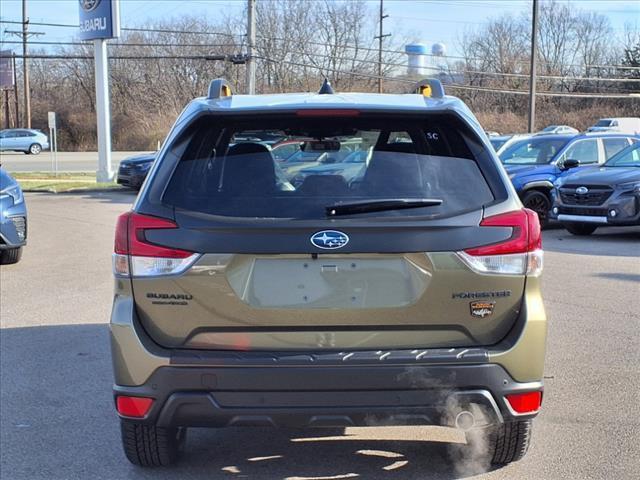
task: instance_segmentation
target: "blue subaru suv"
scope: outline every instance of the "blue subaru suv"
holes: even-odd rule
[[[4,169],[0,167],[0,264],[4,265],[17,263],[20,259],[22,254],[22,247],[26,244],[27,236],[27,212],[23,194],[20,186],[17,181],[10,176]]]
[[[631,135],[602,133],[598,134],[589,133],[577,135],[556,134],[530,137],[514,144],[500,154],[500,158],[513,184],[525,207],[535,211],[538,215],[543,229],[548,223],[552,202],[551,193],[556,180],[568,174],[570,169],[591,165],[602,164],[617,152],[635,142],[640,141],[640,137]]]

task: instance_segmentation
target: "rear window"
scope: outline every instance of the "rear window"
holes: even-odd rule
[[[215,117],[200,119],[186,135],[177,141],[175,150],[183,151],[163,197],[163,203],[176,208],[235,218],[314,219],[327,217],[327,207],[334,205],[390,200],[441,199],[441,205],[360,213],[358,217],[421,216],[448,216],[478,209],[494,200],[494,196],[479,166],[476,156],[487,155],[480,141],[458,120],[442,115],[436,120],[366,116],[348,117],[298,117],[293,115],[269,118]],[[296,151],[286,158],[274,155],[272,145],[260,140],[268,134],[278,137],[280,144],[296,145]]]

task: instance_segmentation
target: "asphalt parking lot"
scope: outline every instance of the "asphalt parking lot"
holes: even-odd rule
[[[170,469],[142,470],[129,465],[121,451],[118,424],[112,405],[110,358],[107,325],[112,295],[111,258],[114,225],[117,214],[128,209],[135,196],[126,192],[72,194],[26,194],[29,211],[29,243],[19,264],[0,268],[0,477],[4,479],[219,479],[229,478],[309,480],[354,478],[415,479],[636,479],[640,477],[640,229],[602,229],[589,238],[577,238],[558,228],[544,232],[546,270],[543,289],[550,325],[543,411],[535,423],[532,448],[524,460],[505,468],[480,474],[469,465],[448,465],[445,455],[447,440],[455,440],[455,433],[437,428],[355,428],[344,430],[262,430],[233,429],[189,431],[184,459]]]

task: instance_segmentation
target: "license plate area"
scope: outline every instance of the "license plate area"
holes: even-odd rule
[[[431,273],[400,256],[391,256],[379,258],[254,258],[252,263],[239,271],[228,271],[228,278],[234,291],[242,301],[254,307],[263,308],[336,309],[394,308],[411,305],[417,301],[424,292],[431,277]]]

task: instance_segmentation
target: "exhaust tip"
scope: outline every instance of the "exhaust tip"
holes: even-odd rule
[[[470,412],[466,410],[460,412],[456,415],[454,423],[455,423],[455,427],[464,431],[470,430],[475,424],[475,419],[474,415]]]

